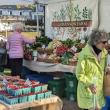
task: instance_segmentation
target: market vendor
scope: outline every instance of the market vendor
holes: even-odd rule
[[[103,77],[104,75],[106,62],[107,52],[105,48],[107,44],[108,36],[108,34],[106,32],[102,31],[94,30],[96,31],[92,31],[91,35],[89,36],[89,40],[87,45],[86,46],[81,52],[79,56],[78,62],[76,70],[76,75],[78,80],[78,84],[77,93],[78,104],[80,108],[84,109],[95,110],[93,109],[101,110],[105,103],[103,92]]]
[[[16,23],[14,23],[13,28],[13,32],[8,38],[8,39],[6,47],[8,51],[10,61],[12,74],[10,75],[15,76],[20,76],[22,69],[23,55],[24,54],[23,49],[23,44],[26,43],[33,43],[35,42],[35,38],[29,38],[25,37],[20,33],[23,31],[23,27],[24,28],[22,23],[18,22]]]

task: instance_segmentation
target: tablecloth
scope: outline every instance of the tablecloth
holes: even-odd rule
[[[31,61],[23,60],[23,66],[24,66],[33,71],[42,72],[57,72],[55,71],[59,72],[57,71],[62,72],[66,72],[75,73],[75,66],[65,65],[64,65],[60,63],[50,63],[40,62],[36,61],[35,63],[35,61]]]

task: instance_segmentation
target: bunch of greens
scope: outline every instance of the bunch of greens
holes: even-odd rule
[[[61,60],[62,64],[66,64],[64,65],[69,64],[69,59],[73,57],[73,54],[70,52],[65,52],[65,53],[61,58]]]
[[[47,46],[51,40],[51,39],[46,36],[41,36],[36,38],[36,42],[40,42],[42,44]]]
[[[68,38],[67,40],[63,41],[62,42],[62,43],[70,48],[74,45],[74,41]]]

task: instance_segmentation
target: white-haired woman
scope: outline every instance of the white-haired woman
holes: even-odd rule
[[[23,31],[23,27],[24,28],[22,23],[18,22],[19,23],[14,23],[13,27],[13,31],[14,31],[8,38],[7,45],[6,47],[8,51],[10,61],[11,65],[12,76],[20,76],[22,69],[23,55],[24,54],[23,51],[23,44],[26,43],[32,43],[36,40],[34,39],[30,39],[26,37],[25,38],[22,34],[21,36],[21,32]]]
[[[78,62],[76,70],[76,74],[78,81],[77,95],[78,103],[79,107],[83,109],[87,109],[92,110],[96,109],[101,110],[105,103],[103,92],[103,78],[105,70],[106,62],[107,52],[105,48],[107,44],[108,36],[108,34],[103,31],[102,31],[94,30],[96,31],[92,31],[88,44],[86,46],[81,52],[79,56]]]

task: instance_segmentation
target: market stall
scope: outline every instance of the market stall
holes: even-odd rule
[[[41,36],[40,38],[36,38],[36,42],[34,44],[30,45],[25,45],[24,50],[24,57],[23,66],[24,66],[33,71],[42,72],[66,72],[75,73],[75,67],[77,63],[77,60],[79,52],[80,52],[85,45],[87,41],[87,40],[86,36],[83,40],[80,39],[76,40],[68,39],[64,41],[59,41],[61,40],[55,39],[51,40],[45,36]]]
[[[0,76],[0,110],[18,110],[28,108],[32,108],[32,110],[62,110],[62,102],[58,96],[52,95],[52,91],[51,91],[47,89],[48,85],[46,84],[40,83],[36,81],[24,80],[16,77],[8,76],[2,75],[4,76]]]

